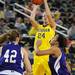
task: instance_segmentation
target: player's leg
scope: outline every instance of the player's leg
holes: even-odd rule
[[[33,70],[33,75],[44,75],[45,74],[45,70],[42,64],[38,63],[39,64],[34,64],[32,68]]]
[[[51,72],[50,68],[48,64],[48,62],[44,62],[42,63],[38,63],[34,65],[33,66],[33,75],[44,75],[44,74],[48,75],[52,75]]]
[[[43,62],[45,63],[42,63],[45,70],[45,74],[48,75],[52,75],[51,72],[50,68],[47,61]]]
[[[42,64],[41,65],[42,60],[37,57],[39,56],[34,56],[34,63],[32,67],[33,73],[33,75],[44,75],[45,71],[45,70]]]

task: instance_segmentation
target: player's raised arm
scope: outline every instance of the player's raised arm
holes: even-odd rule
[[[38,5],[34,5],[33,11],[31,12],[31,16],[27,15],[26,13],[24,14],[30,21],[33,27],[37,28],[38,24],[38,23],[35,19],[36,12],[38,7]],[[29,10],[29,9],[28,8],[28,10]]]
[[[30,20],[33,27],[37,28],[38,24],[36,20],[35,19],[35,15],[36,17],[37,10],[39,6],[38,5],[34,5],[33,10],[30,17],[31,19]]]
[[[52,17],[50,9],[48,5],[47,0],[44,0],[45,9],[47,17],[49,21],[51,27],[55,30],[56,28],[56,24],[53,18]]]
[[[31,73],[32,71],[30,62],[28,56],[28,54],[24,48],[22,48],[24,59],[25,68],[28,73]]]

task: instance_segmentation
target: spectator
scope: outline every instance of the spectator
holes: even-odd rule
[[[25,25],[23,21],[22,23],[22,18],[20,17],[19,16],[16,20],[15,26],[16,28],[22,30],[20,31],[25,30],[26,30],[26,26]]]
[[[0,34],[2,34],[6,32],[10,29],[7,25],[5,21],[5,19],[1,18],[0,21]]]
[[[63,23],[60,18],[61,14],[61,11],[60,13],[57,9],[57,11],[55,11],[54,16],[54,18],[57,24],[62,25],[63,25]]]
[[[28,34],[29,29],[30,31],[31,25],[31,24],[28,18],[24,18],[24,23],[27,29],[26,30]]]
[[[74,15],[71,21],[72,23],[72,25],[68,31],[68,35],[70,39],[75,39],[75,15]]]
[[[4,18],[4,13],[3,8],[4,7],[0,6],[0,18]]]
[[[10,4],[15,3],[16,0],[5,0],[5,1],[7,5]]]
[[[15,19],[15,11],[14,13],[13,8],[8,6],[6,11],[4,12],[5,14],[5,19],[8,20],[8,23],[10,19]]]
[[[33,3],[32,2],[28,2],[28,3],[25,7],[28,9],[33,10]]]

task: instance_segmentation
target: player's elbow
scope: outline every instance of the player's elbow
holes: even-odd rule
[[[28,66],[26,69],[26,71],[30,73],[31,71],[32,73],[32,69],[31,66]]]
[[[40,52],[38,50],[36,53],[37,56],[40,56]]]
[[[35,54],[38,56],[41,54],[37,53]]]
[[[28,72],[32,72],[32,68],[30,68],[32,67],[28,68]]]

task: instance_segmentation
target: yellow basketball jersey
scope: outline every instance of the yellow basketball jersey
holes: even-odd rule
[[[55,33],[55,32],[50,26],[50,25],[45,26],[47,27],[43,27],[43,25],[39,25],[37,31],[35,38],[34,47],[35,50],[36,46],[36,42],[38,39],[42,41],[42,43],[40,47],[38,48],[41,50],[46,50],[50,48],[50,44],[49,41],[54,37]],[[48,55],[44,55],[46,56],[39,56],[42,57],[45,59],[45,57],[48,61]]]
[[[30,35],[36,35],[37,29],[36,30],[33,26],[28,33]]]

